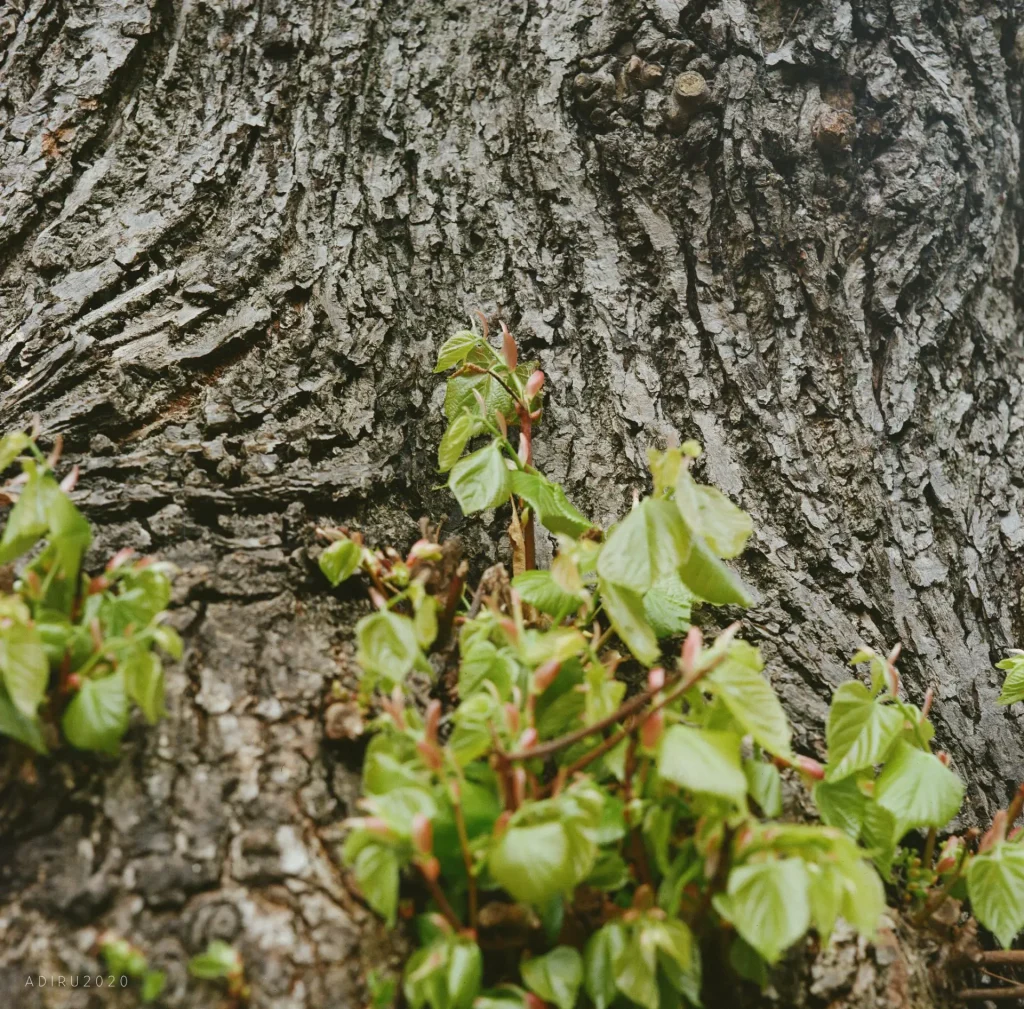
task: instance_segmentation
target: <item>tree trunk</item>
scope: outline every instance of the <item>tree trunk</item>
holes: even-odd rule
[[[103,530],[93,563],[124,544],[178,563],[176,618],[189,646],[168,679],[170,717],[157,728],[134,727],[117,762],[71,754],[38,764],[38,785],[7,771],[0,806],[0,1001],[14,1007],[115,1005],[109,994],[24,986],[26,978],[93,973],[95,931],[111,926],[170,969],[168,1006],[198,1005],[183,964],[212,937],[238,943],[260,1007],[358,1007],[363,973],[401,954],[351,893],[334,857],[340,822],[358,794],[359,744],[324,741],[323,711],[333,684],[355,685],[349,627],[366,606],[355,591],[331,593],[314,567],[314,525],[347,522],[376,542],[408,546],[424,514],[463,536],[477,570],[504,550],[501,522],[462,522],[432,463],[442,424],[433,358],[439,342],[478,308],[508,322],[549,376],[549,403],[536,446],[537,463],[601,523],[621,513],[645,479],[645,448],[692,436],[706,445],[704,475],[754,515],[757,533],[740,566],[763,597],[743,631],[762,646],[805,753],[821,755],[825,706],[857,644],[904,645],[903,680],[912,701],[934,685],[939,739],[969,784],[964,822],[985,821],[1024,776],[1024,736],[1017,712],[998,708],[995,660],[1024,639],[1024,373],[1019,174],[1024,44],[1020,2],[798,0],[486,0],[306,0],[28,0],[0,11],[0,416],[6,429],[37,415],[82,467],[80,505]]]

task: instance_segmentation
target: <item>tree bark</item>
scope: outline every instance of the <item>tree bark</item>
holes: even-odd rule
[[[0,11],[0,414],[5,429],[39,415],[83,469],[79,502],[103,533],[93,561],[127,544],[180,565],[175,614],[189,648],[168,679],[170,717],[157,728],[134,727],[116,763],[69,754],[39,764],[37,785],[7,769],[0,806],[0,997],[14,1007],[112,1005],[110,995],[25,986],[25,976],[86,974],[97,929],[114,927],[170,969],[167,1006],[197,1005],[183,963],[212,937],[236,941],[246,960],[259,1007],[359,1006],[362,973],[401,956],[350,891],[336,861],[338,826],[358,795],[359,744],[324,741],[323,711],[335,680],[346,690],[357,682],[347,630],[365,606],[354,591],[329,592],[314,567],[314,525],[347,522],[376,542],[409,545],[424,514],[463,536],[476,573],[503,551],[501,522],[463,522],[432,465],[442,426],[434,351],[476,308],[506,320],[549,376],[548,407],[535,444],[537,464],[600,522],[610,522],[645,482],[645,448],[692,436],[707,446],[703,474],[754,515],[757,534],[739,566],[762,595],[743,631],[762,646],[805,753],[821,756],[826,704],[857,644],[904,645],[903,684],[914,702],[934,685],[939,739],[969,784],[963,823],[984,822],[1024,777],[1024,736],[1018,711],[998,708],[995,661],[1024,639],[1024,375],[1019,168],[1024,44],[1020,2],[892,0],[742,3],[737,0],[334,0],[178,0],[28,0]]]

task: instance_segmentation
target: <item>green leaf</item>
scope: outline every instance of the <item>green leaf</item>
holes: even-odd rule
[[[550,821],[531,825],[510,827],[495,843],[491,850],[488,866],[493,879],[519,902],[539,905],[552,897],[570,890],[585,878],[592,869],[597,853],[596,845],[581,828],[569,821]]]
[[[1004,705],[1008,705],[1024,699],[1024,652],[1014,651],[1011,656],[997,663],[996,668],[1007,671],[1007,673],[1000,696],[997,703]]]
[[[854,774],[838,781],[820,781],[814,786],[813,797],[823,822],[828,825],[843,830],[847,835],[856,840],[860,835],[865,815],[867,798],[858,786],[858,779]]]
[[[471,331],[458,331],[445,341],[438,353],[437,363],[434,372],[439,373],[463,362],[468,355],[481,344],[481,337]]]
[[[480,410],[474,392],[478,393],[484,400],[487,416],[492,418],[497,412],[508,418],[514,416],[515,406],[512,398],[499,381],[490,374],[469,374],[450,378],[447,384],[444,408],[447,419],[451,422],[462,413],[468,412],[479,418]],[[491,363],[491,368],[497,373],[502,373],[504,369]],[[486,355],[473,353],[483,360]]]
[[[602,604],[616,632],[638,661],[648,666],[653,665],[657,660],[660,652],[655,633],[646,620],[642,597],[631,589],[608,582],[599,581],[599,590]]]
[[[867,938],[872,939],[886,905],[885,891],[879,875],[871,865],[863,860],[857,861],[843,866],[844,882],[843,900],[840,912],[843,918]]]
[[[362,557],[362,548],[350,539],[344,538],[331,543],[321,554],[319,560],[320,569],[334,587],[345,581],[358,570]]]
[[[438,450],[438,463],[440,472],[447,472],[456,464],[470,439],[484,430],[483,419],[477,414],[466,412],[458,415],[449,425],[441,439]]]
[[[753,530],[753,524],[749,515],[731,502],[727,497],[714,487],[697,484],[687,469],[682,469],[677,478],[675,496],[676,503],[692,532],[703,538],[713,554],[726,559],[738,556],[743,550]]]
[[[0,438],[0,473],[1,475],[32,442],[26,433],[21,431],[13,431]]]
[[[465,515],[502,505],[509,498],[509,471],[497,441],[492,441],[489,445],[461,459],[453,466],[449,479],[449,486]]]
[[[757,649],[744,642],[737,641],[730,646],[729,657],[713,669],[705,678],[706,687],[724,703],[735,720],[766,750],[775,755],[788,756],[790,752],[791,729],[779,700],[770,684],[761,673],[763,663]]]
[[[900,711],[893,706],[876,701],[864,685],[854,680],[842,684],[833,694],[826,731],[829,762],[825,778],[830,782],[838,781],[860,770],[872,767],[884,761],[902,731],[904,719]]]
[[[450,945],[447,982],[449,1003],[450,1009],[470,1009],[480,990],[483,973],[483,963],[481,951],[475,941],[455,941]]]
[[[746,779],[748,793],[757,804],[765,817],[774,818],[782,815],[782,802],[781,777],[777,768],[773,765],[757,759],[744,759],[743,768]]]
[[[862,842],[870,854],[878,870],[885,879],[889,879],[898,841],[896,820],[891,813],[873,800],[866,800],[864,808],[861,835]]]
[[[740,977],[757,985],[763,989],[767,986],[769,979],[768,968],[764,960],[756,950],[741,937],[737,936],[731,944],[729,954],[729,963],[732,968]]]
[[[810,904],[812,924],[823,940],[827,943],[833,931],[841,912],[844,893],[844,878],[838,867],[832,864],[820,864],[809,862],[806,866],[808,881],[808,896]]]
[[[905,741],[900,741],[876,782],[875,791],[875,802],[893,815],[896,825],[894,840],[898,841],[908,830],[917,827],[943,827],[958,813],[965,791],[963,782],[933,754],[922,751]]]
[[[1016,936],[1024,927],[1024,847],[1018,844],[998,843],[989,851],[977,855],[971,860],[967,870],[967,888],[973,914],[996,938],[1004,948],[1008,948]]]
[[[448,747],[455,756],[460,765],[465,766],[487,753],[492,747],[491,726],[501,724],[501,703],[485,690],[480,690],[464,700],[455,710],[453,716],[455,727],[448,741]]]
[[[741,764],[740,754],[741,738],[733,733],[699,729],[683,725],[674,725],[665,732],[659,748],[657,764],[659,773],[663,778],[691,791],[723,797],[741,807],[745,806],[747,783]]]
[[[239,973],[242,967],[240,955],[230,944],[220,940],[213,940],[208,943],[206,951],[192,958],[188,964],[188,970],[190,975],[198,979],[207,980],[217,980]]]
[[[646,618],[658,638],[680,635],[689,630],[691,619],[691,609],[694,598],[693,594],[683,583],[676,572],[657,580],[642,598]]]
[[[797,858],[787,858],[734,868],[730,873],[726,895],[716,896],[714,903],[720,913],[733,923],[738,933],[770,964],[777,962],[785,950],[805,934],[810,926],[811,913],[808,895],[808,877],[803,861]]]
[[[510,482],[512,491],[527,502],[541,524],[553,533],[579,537],[594,525],[571,504],[560,485],[547,480],[542,474],[515,470],[510,473]]]
[[[561,1009],[574,1009],[577,994],[583,979],[583,962],[577,950],[567,946],[558,946],[547,954],[524,960],[520,967],[524,982],[528,988],[547,1002],[553,1003]]]
[[[654,583],[675,573],[687,558],[690,548],[689,537],[677,509],[668,501],[649,498],[642,502],[611,530],[598,558],[597,571],[602,580],[641,595],[647,592]]]
[[[609,892],[613,892],[622,888],[631,882],[630,868],[623,858],[617,853],[613,851],[600,851],[594,868],[584,881],[585,885],[592,888]]]
[[[163,971],[155,970],[148,970],[143,974],[140,995],[141,1001],[145,1004],[155,1001],[162,993],[166,985],[166,975]]]
[[[355,859],[353,870],[356,880],[367,903],[393,927],[396,920],[399,880],[399,864],[397,854],[391,849],[377,843],[369,843],[361,849]]]
[[[472,640],[462,653],[458,684],[460,697],[463,701],[482,688],[483,684],[488,681],[494,685],[503,700],[509,698],[517,670],[514,659],[505,651],[501,651],[488,640],[477,638]]]
[[[597,1009],[608,1009],[618,993],[615,981],[615,965],[624,952],[627,942],[625,927],[615,920],[605,925],[592,935],[587,944],[584,953],[584,983],[586,992]]]
[[[168,625],[159,625],[153,629],[154,642],[173,660],[180,660],[183,653],[183,642],[179,633],[173,628]]]
[[[126,687],[129,695],[137,704],[150,724],[154,724],[167,713],[165,706],[165,681],[163,667],[159,658],[152,652],[139,648],[134,651],[124,663],[124,674]]]
[[[126,572],[120,580],[116,592],[105,592],[99,597],[98,616],[108,637],[127,634],[130,628],[137,630],[147,627],[156,616],[165,610],[170,601],[171,587],[170,581],[166,574],[151,566]]]
[[[680,577],[687,587],[699,598],[716,605],[736,605],[747,607],[754,605],[755,597],[751,589],[727,566],[723,563],[699,537],[691,537],[691,551],[679,571]]]
[[[51,543],[57,554],[64,575],[73,583],[77,583],[82,558],[92,539],[91,527],[88,522],[66,494],[55,485],[55,489],[50,492],[47,503],[47,520]]]
[[[14,705],[2,683],[0,683],[0,734],[8,736],[42,754],[46,754],[47,750],[37,718],[28,718]]]
[[[39,706],[45,695],[49,679],[49,664],[40,634],[35,628],[23,623],[12,623],[5,628],[0,624],[0,673],[11,701],[29,719],[35,718]]]
[[[512,581],[512,587],[518,591],[522,600],[537,609],[558,619],[563,618],[578,609],[583,601],[580,597],[566,592],[557,582],[549,570],[527,570],[516,576]]]
[[[659,1009],[660,1003],[657,979],[657,953],[654,947],[643,942],[641,929],[634,929],[625,948],[616,960],[615,967],[615,982],[617,987],[625,996],[645,1009]]]
[[[358,646],[357,660],[363,668],[379,675],[390,684],[398,683],[406,677],[416,663],[420,653],[413,622],[406,616],[385,610],[364,617],[357,624],[355,629]]]
[[[65,710],[62,720],[63,734],[71,744],[79,749],[100,751],[113,755],[117,754],[120,742],[128,726],[128,699],[124,674],[120,668],[99,679],[86,679]]]
[[[61,493],[55,480],[47,471],[39,469],[32,460],[24,460],[23,469],[29,478],[8,516],[0,542],[0,564],[7,563],[29,550],[48,530],[48,508],[53,495]]]

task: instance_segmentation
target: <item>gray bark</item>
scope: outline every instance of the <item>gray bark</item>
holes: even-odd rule
[[[351,893],[334,857],[338,826],[358,794],[358,745],[324,741],[323,710],[333,681],[356,683],[347,631],[364,606],[353,593],[328,593],[312,562],[315,523],[350,522],[375,542],[410,543],[419,515],[447,516],[479,568],[499,550],[501,523],[461,523],[431,464],[441,425],[434,350],[477,307],[507,320],[549,375],[549,405],[536,448],[538,463],[599,521],[610,521],[644,482],[644,449],[695,436],[707,446],[704,475],[753,514],[758,532],[740,567],[763,596],[744,628],[763,647],[805,753],[820,754],[825,705],[856,645],[904,643],[903,673],[913,701],[934,684],[939,737],[970,784],[965,820],[984,821],[1024,775],[1024,738],[1019,713],[998,708],[995,660],[1024,639],[1024,377],[1019,168],[1024,46],[1020,4],[938,0],[742,4],[736,0],[263,1],[28,0],[0,11],[0,417],[7,428],[38,414],[83,469],[80,500],[109,551],[126,544],[179,563],[176,616],[189,648],[169,679],[170,718],[156,729],[135,726],[117,763],[69,756],[38,765],[38,784],[8,768],[0,794],[0,995],[12,1007],[111,1005],[109,996],[23,988],[25,976],[85,973],[95,930],[113,926],[172,971],[168,1006],[201,1005],[184,988],[184,960],[215,936],[237,941],[253,977],[257,1006],[358,1006],[360,973],[387,960],[388,940]],[[672,87],[683,70],[703,76],[705,93],[677,100]]]

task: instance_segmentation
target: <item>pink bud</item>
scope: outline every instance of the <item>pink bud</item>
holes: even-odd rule
[[[513,642],[518,642],[518,629],[515,621],[510,618],[506,617],[499,620],[499,626],[509,639]]]
[[[503,334],[502,349],[502,354],[505,362],[510,371],[514,371],[518,362],[518,352],[516,343],[506,324],[502,321],[501,325]]]
[[[377,609],[382,611],[387,608],[387,602],[384,596],[374,587],[370,587],[368,591],[371,601]]]
[[[658,745],[664,731],[664,710],[658,710],[650,715],[643,723],[640,734],[641,744],[648,749],[654,749]]]
[[[436,881],[440,874],[440,865],[437,857],[431,857],[419,860],[417,864],[426,879],[432,882]]]
[[[561,666],[561,661],[552,659],[537,668],[533,675],[532,686],[535,693],[543,693],[554,681],[558,676]]]
[[[510,733],[514,735],[518,732],[520,725],[520,712],[518,707],[512,703],[506,703],[505,706],[506,719]]]
[[[383,838],[391,838],[393,834],[392,830],[384,820],[378,817],[367,817],[362,820],[361,827],[367,831]]]
[[[413,844],[417,851],[424,855],[432,854],[433,840],[432,824],[425,814],[419,812],[413,815],[411,834]]]
[[[416,746],[418,752],[424,761],[431,770],[437,771],[441,770],[443,763],[443,759],[441,751],[437,744],[426,740],[421,740]]]
[[[824,779],[825,773],[825,768],[816,760],[807,756],[797,755],[793,763],[797,769],[811,778],[819,781]]]
[[[535,746],[538,740],[538,734],[537,729],[533,727],[528,727],[522,734],[518,741],[517,748],[521,750],[527,750]]]
[[[128,546],[118,551],[108,562],[106,566],[106,571],[111,571],[119,567],[126,562],[134,554],[134,550]]]
[[[493,830],[493,837],[497,840],[506,830],[512,814],[510,810],[504,810],[496,819]]]
[[[514,796],[514,805],[517,809],[524,803],[526,796],[526,784],[527,778],[525,769],[521,767],[516,767],[513,771],[512,776]]]
[[[664,686],[665,680],[665,670],[661,667],[654,667],[648,671],[648,688],[652,691],[658,691]]]
[[[517,456],[524,465],[529,465],[531,461],[531,443],[529,438],[525,432],[521,431],[517,453]]]
[[[681,659],[682,672],[688,677],[692,675],[696,667],[703,645],[703,638],[700,629],[696,626],[692,626],[688,632],[682,648]]]
[[[425,719],[425,738],[432,742],[436,742],[438,737],[438,730],[441,714],[441,701],[435,698],[428,703]]]
[[[939,874],[952,870],[956,865],[958,860],[958,853],[962,843],[961,838],[954,836],[947,839],[941,850],[939,859],[934,870]]]
[[[433,543],[426,539],[420,538],[411,548],[407,557],[407,563],[410,567],[416,562],[428,560],[436,560],[442,558],[442,550],[439,544]]]
[[[985,852],[993,847],[997,844],[1005,840],[1007,827],[1007,811],[1002,809],[997,812],[993,818],[992,826],[984,835],[979,845],[978,850],[979,853]]]
[[[537,995],[531,992],[529,992],[524,994],[524,1009],[547,1009],[547,1003]]]
[[[937,755],[936,755],[939,760],[944,766],[948,767],[950,763],[950,758],[949,754],[945,751],[939,751]]]
[[[76,464],[60,483],[60,489],[66,493],[70,493],[74,488],[78,481],[80,473],[79,466]]]
[[[527,401],[531,400],[540,392],[543,387],[545,379],[544,373],[540,370],[535,370],[529,377],[525,386],[525,394]]]
[[[66,680],[66,688],[68,692],[75,692],[81,689],[82,681],[81,676],[76,673],[71,673]]]
[[[499,429],[503,437],[507,439],[508,435],[508,428],[506,419],[504,415],[500,410],[496,410],[494,416]]]

